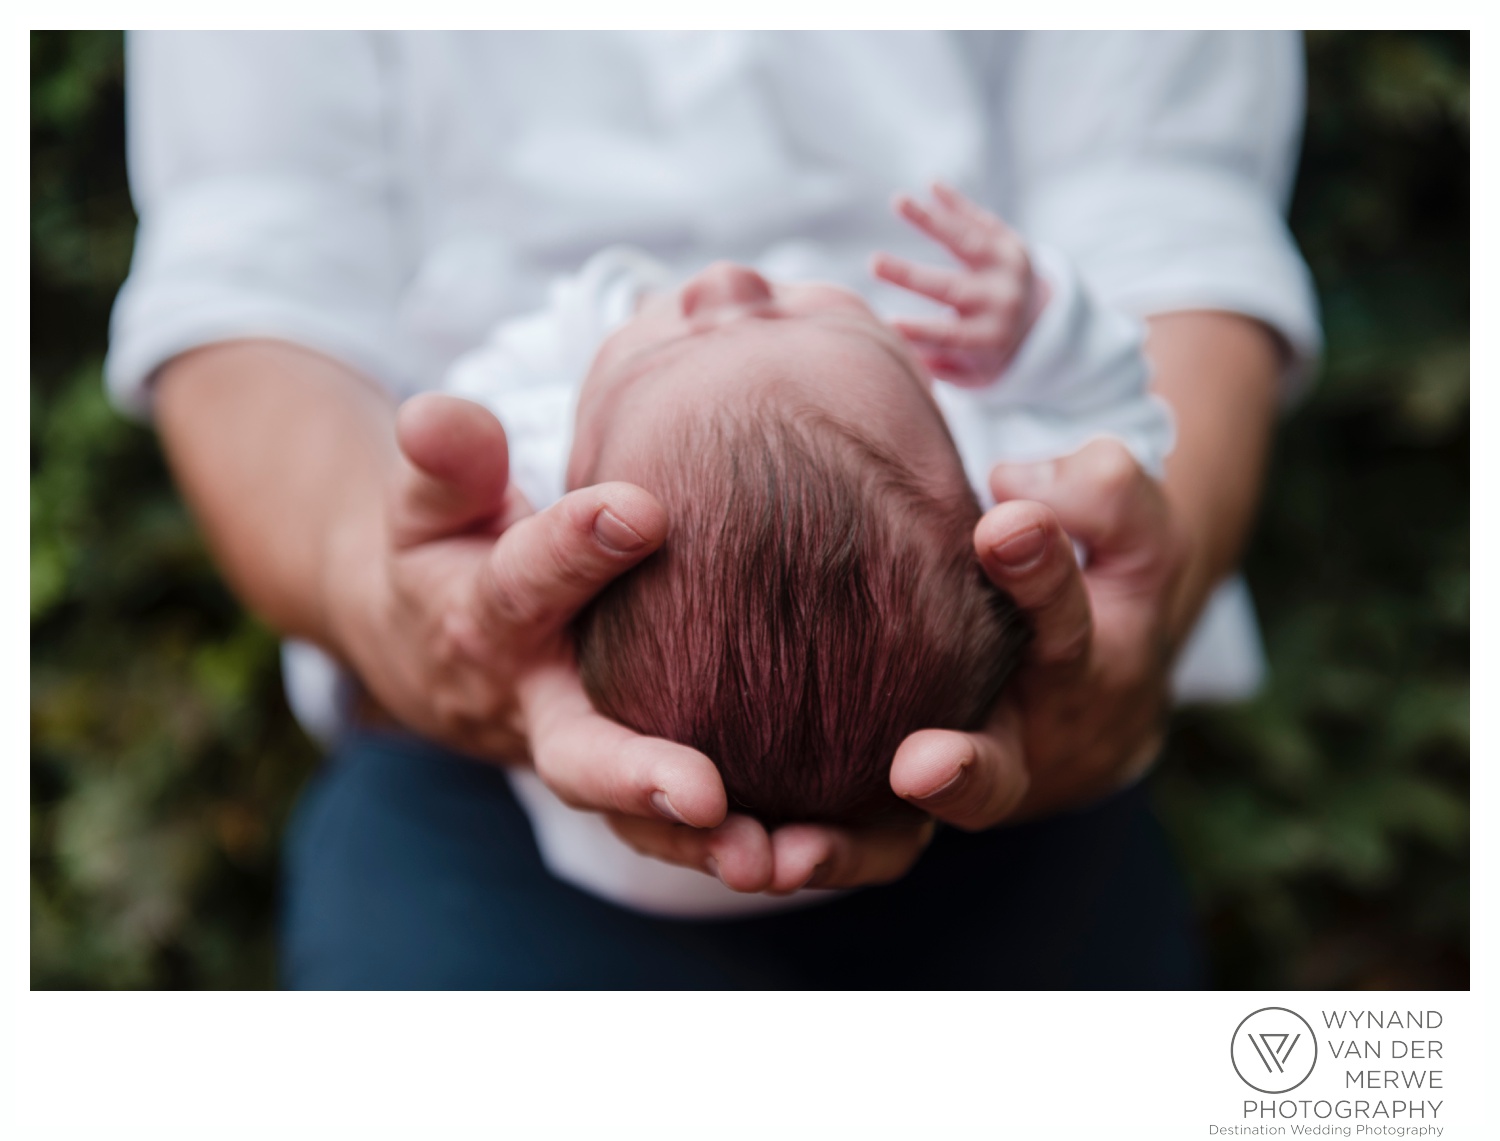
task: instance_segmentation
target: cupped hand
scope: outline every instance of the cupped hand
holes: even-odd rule
[[[892,768],[892,785],[897,794],[950,824],[972,829],[1082,806],[1142,777],[1160,750],[1169,703],[1170,669],[1178,637],[1173,628],[1173,595],[1185,563],[1185,546],[1161,488],[1116,441],[1100,439],[1064,459],[1042,463],[997,465],[990,478],[997,504],[976,528],[975,546],[988,576],[1029,614],[1036,633],[1027,659],[1011,682],[988,728],[975,734],[927,730],[905,741]],[[1088,555],[1082,568],[1074,557],[1072,539],[1082,543]]]
[[[849,888],[893,881],[906,873],[933,836],[934,822],[928,817],[909,824],[855,828],[813,824],[789,824],[768,832],[756,819],[740,814],[732,814],[718,828],[697,829],[617,814],[608,819],[616,834],[642,854],[709,873],[736,891],[787,894],[803,888]]]
[[[932,267],[884,253],[875,255],[871,268],[877,277],[948,306],[954,312],[951,319],[895,319],[889,323],[900,332],[932,375],[962,386],[980,386],[995,380],[1010,363],[1047,300],[1047,286],[1035,274],[1023,241],[1005,223],[952,188],[936,182],[929,204],[901,194],[895,201],[896,213],[950,252],[962,268]]]
[[[668,532],[665,512],[650,494],[628,483],[608,483],[574,491],[538,514],[509,483],[506,439],[499,421],[480,405],[442,395],[415,396],[398,411],[396,456],[384,518],[334,544],[341,553],[327,595],[340,643],[362,681],[385,710],[410,729],[464,753],[498,760],[531,761],[547,786],[570,806],[711,827],[723,822],[727,801],[718,771],[704,755],[671,742],[640,736],[593,712],[578,677],[567,623],[602,587],[655,550]]]

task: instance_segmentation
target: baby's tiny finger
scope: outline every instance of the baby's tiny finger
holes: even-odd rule
[[[972,270],[985,270],[996,264],[996,254],[992,247],[992,233],[989,228],[977,224],[966,216],[939,203],[935,210],[906,196],[899,196],[896,201],[897,211],[907,220],[942,245],[959,260]]]
[[[971,224],[986,230],[997,230],[1006,228],[1002,220],[992,213],[977,204],[950,185],[937,180],[932,186],[932,193],[935,200],[945,208],[962,217]]]
[[[947,208],[977,221],[991,220],[994,216],[980,207],[950,184],[938,180],[933,182],[931,189],[934,199]]]
[[[981,351],[992,347],[994,336],[988,330],[973,322],[962,321],[956,322],[900,318],[890,323],[904,337],[925,351],[935,351],[941,353],[957,353]]]
[[[877,254],[872,263],[872,272],[878,277],[893,284],[959,309],[963,308],[967,299],[964,288],[965,275],[949,270],[919,264],[887,254]]]
[[[965,220],[968,225],[985,234],[998,266],[1015,267],[1023,271],[1029,270],[1029,262],[1024,244],[1020,237],[1004,220],[971,200],[950,185],[936,181],[931,189],[935,200]]]
[[[918,351],[923,365],[931,376],[961,386],[969,386],[983,383],[983,379],[969,360],[956,355],[937,352]]]

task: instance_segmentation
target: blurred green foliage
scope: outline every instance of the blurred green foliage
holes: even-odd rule
[[[241,610],[223,587],[168,476],[153,434],[120,418],[106,403],[100,377],[110,305],[128,266],[135,224],[125,183],[121,37],[110,33],[46,33],[32,36],[31,716],[32,984],[36,987],[251,987],[271,984],[276,837],[293,794],[316,754],[292,722],[280,696],[276,640]]]
[[[1329,346],[1319,384],[1284,426],[1248,567],[1273,664],[1266,692],[1245,707],[1182,711],[1155,787],[1210,930],[1217,980],[1222,986],[1459,987],[1468,986],[1468,37],[1463,34],[1323,34],[1309,37],[1309,123],[1292,221],[1319,284]],[[109,410],[99,380],[110,303],[127,269],[134,224],[125,182],[121,42],[117,33],[32,34],[31,612],[32,616],[32,984],[36,987],[247,987],[273,984],[276,837],[316,753],[290,719],[280,693],[276,640],[226,593],[172,485],[153,436]]]
[[[1272,661],[1269,685],[1256,701],[1240,708],[1184,711],[1156,789],[1209,923],[1218,979],[1229,986],[1468,987],[1469,228],[1468,35],[1332,34],[1309,36],[1309,119],[1291,223],[1318,282],[1328,347],[1319,384],[1281,431],[1259,528],[1246,562]]]

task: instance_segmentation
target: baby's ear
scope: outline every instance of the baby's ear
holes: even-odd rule
[[[444,394],[430,393],[412,397],[397,410],[396,437],[400,453],[390,501],[390,523],[398,547],[481,528],[499,517],[505,505],[508,476],[508,448],[504,430],[496,416],[477,403]]]

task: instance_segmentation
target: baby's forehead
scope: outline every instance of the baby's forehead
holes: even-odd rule
[[[816,320],[767,320],[721,330],[702,337],[688,339],[679,352],[664,355],[650,367],[659,383],[636,386],[636,398],[644,402],[681,401],[693,404],[730,404],[749,399],[776,406],[827,402],[841,406],[849,402],[864,403],[888,391],[892,398],[921,397],[921,383],[908,360],[868,325],[832,316]]]
[[[931,486],[967,485],[952,437],[925,381],[908,355],[887,340],[891,333],[867,317],[834,313],[813,319],[746,321],[685,338],[650,353],[639,375],[579,416],[593,425],[578,476],[594,483],[606,478],[636,480],[680,466],[674,455],[693,424],[772,419],[796,423],[811,414],[830,416],[857,427],[862,436],[902,461]]]

